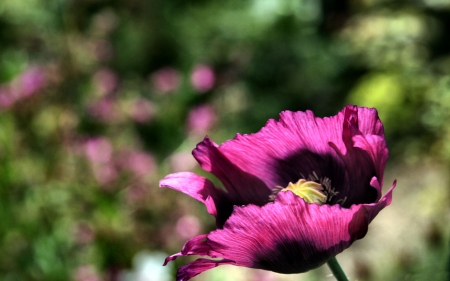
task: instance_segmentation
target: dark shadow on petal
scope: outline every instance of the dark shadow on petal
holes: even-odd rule
[[[229,197],[233,205],[243,205],[254,204],[260,206],[262,206],[268,202],[272,187],[268,187],[262,180],[257,177],[242,170],[223,154],[218,147],[212,144],[209,139],[205,138],[203,142],[198,144],[196,148],[193,152],[194,156],[203,168],[204,159],[208,160],[207,164],[209,171],[219,179],[225,187],[228,192]]]
[[[334,155],[330,153],[321,155],[308,150],[302,149],[286,158],[287,159],[280,159],[275,166],[277,170],[277,174],[279,175],[279,185],[285,187],[291,182],[294,183],[303,177],[307,177],[311,174],[316,173],[320,179],[326,177],[330,179],[332,187],[339,193],[333,202],[344,198],[345,196],[342,191],[346,190],[348,185],[348,181],[344,163],[336,154]]]
[[[216,225],[218,229],[224,228],[223,227],[223,226],[228,218],[230,217],[233,211],[233,206],[236,204],[234,204],[227,199],[228,200],[222,200],[215,202],[217,210]]]
[[[300,179],[314,173],[320,178],[329,178],[334,189],[338,194],[331,200],[330,205],[339,203],[344,207],[348,208],[354,204],[371,203],[375,202],[377,195],[376,189],[370,186],[370,181],[375,174],[375,169],[366,152],[358,148],[353,148],[351,154],[343,157],[349,157],[352,162],[344,161],[330,146],[330,152],[323,154],[315,153],[307,149],[302,149],[295,153],[284,159],[274,159],[273,165],[275,173],[278,177],[276,186],[286,187],[290,182],[295,183]],[[229,197],[229,201],[225,202],[216,202],[218,210],[218,227],[221,228],[233,211],[233,205],[241,206],[251,204],[262,206],[269,202],[269,197],[274,186],[268,188],[262,180],[257,177],[242,170],[227,159],[216,149],[213,148],[208,151],[210,159],[218,159],[221,161],[211,161],[211,172],[220,179],[227,189]],[[348,169],[348,163],[351,163],[351,169]]]
[[[347,198],[343,207],[349,207],[353,204],[363,204],[376,202],[379,197],[377,189],[369,185],[372,177],[377,176],[377,174],[374,163],[368,153],[360,148],[356,147],[347,147],[347,151],[346,155],[340,155],[341,159],[344,161],[349,179],[348,189],[343,191],[346,193]]]
[[[200,165],[204,171],[209,172],[219,180],[223,185],[224,189],[227,193],[226,200],[214,200],[217,216],[216,225],[220,230],[231,215],[233,211],[233,206],[245,206],[251,204],[262,206],[269,202],[269,197],[271,194],[271,187],[267,186],[264,181],[256,176],[244,171],[223,153],[220,149],[218,145],[213,142],[207,137],[195,147],[192,153],[194,157]],[[242,156],[245,156],[245,151],[242,151]]]
[[[358,148],[353,148],[353,159],[359,159],[360,166],[352,165],[353,170],[349,170],[344,162],[338,154],[332,152],[324,154],[318,154],[304,148],[284,159],[279,159],[275,165],[279,179],[278,185],[283,186],[287,186],[290,182],[294,183],[303,177],[307,177],[314,172],[321,178],[325,177],[331,179],[331,185],[338,194],[333,199],[329,204],[335,204],[344,201],[343,207],[349,207],[353,204],[370,203],[375,202],[377,195],[377,191],[370,186],[370,180],[375,174],[372,163],[367,161],[368,157],[366,152]]]
[[[216,202],[217,214],[216,226],[220,229],[222,228],[226,221],[232,214],[234,206],[245,206],[251,204],[259,206],[262,206],[268,203],[271,195],[271,189],[268,188],[263,181],[255,176],[243,171],[238,167],[225,158],[220,161],[212,161],[211,166],[211,173],[219,179],[225,187],[228,196],[226,200],[220,200]],[[226,163],[226,165],[219,165],[222,163]]]
[[[365,212],[362,210],[353,215],[352,219],[348,226],[348,231],[351,237],[349,241],[344,241],[324,249],[319,240],[314,237],[299,237],[298,241],[280,239],[274,248],[269,251],[261,251],[261,256],[256,256],[254,264],[250,267],[262,269],[285,274],[302,273],[319,267],[325,263],[331,258],[348,248],[355,241],[362,238],[366,235],[368,228],[368,223],[365,217]],[[334,226],[330,224],[330,229]]]

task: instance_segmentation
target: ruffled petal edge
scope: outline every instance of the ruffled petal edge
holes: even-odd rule
[[[200,259],[179,268],[176,281],[186,281],[202,272],[224,264],[230,264],[252,268],[256,268],[283,273],[299,273],[313,269],[321,265],[350,246],[355,240],[363,238],[367,232],[369,224],[380,211],[391,203],[393,190],[397,184],[394,180],[393,185],[378,203],[353,205],[349,209],[336,205],[322,205],[306,203],[303,199],[290,192],[279,193],[273,202],[262,207],[251,205],[241,207],[235,206],[233,213],[222,229],[215,230],[208,234],[200,235],[189,240],[184,246],[182,251],[167,258],[165,264],[179,256],[198,255],[222,259],[218,260]]]
[[[385,194],[377,203],[367,204],[362,204],[363,208],[365,208],[367,212],[366,217],[369,223],[373,220],[380,211],[391,204],[392,200],[392,194],[394,189],[395,189],[397,182],[395,179],[391,187]]]
[[[179,268],[177,274],[177,281],[186,281],[199,274],[205,271],[221,265],[228,264],[234,264],[235,261],[227,259],[213,260],[200,258]],[[211,252],[211,248],[207,242],[207,234],[203,234],[195,237],[187,241],[180,252],[170,256],[165,259],[163,266],[167,265],[171,261],[175,260],[178,256],[186,256],[193,255],[208,256],[213,258],[217,257]]]

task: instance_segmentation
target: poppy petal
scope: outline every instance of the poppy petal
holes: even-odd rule
[[[377,190],[377,196],[376,200],[379,200],[381,196],[381,190],[383,183],[383,178],[384,170],[388,157],[388,151],[385,139],[377,135],[368,135],[364,136],[358,135],[353,137],[354,147],[360,148],[368,153],[371,159],[375,166],[376,177],[378,182],[370,185]]]
[[[342,139],[346,149],[338,146],[335,142],[330,142],[330,146],[334,149],[345,164],[348,177],[349,184],[342,187],[339,191],[342,194],[346,194],[345,202],[341,204],[346,208],[354,204],[370,203],[375,202],[381,197],[381,190],[383,179],[383,172],[387,160],[388,154],[386,143],[384,139],[384,130],[376,110],[375,109],[361,108],[354,106],[347,106],[343,111],[345,117],[342,124]]]
[[[232,204],[228,198],[228,196],[223,190],[216,188],[210,180],[190,172],[178,172],[180,173],[169,174],[159,182],[160,187],[166,187],[180,191],[205,204],[208,212],[212,215],[216,217],[216,223],[219,228],[221,228],[226,220],[232,212]]]
[[[396,186],[396,180],[395,180],[390,188],[379,202],[370,204],[363,204],[362,206],[367,210],[367,214],[366,217],[369,223],[373,220],[376,215],[383,209],[391,204],[392,200],[392,193],[394,189]]]
[[[392,202],[392,192],[396,185],[396,181],[382,198],[383,175],[388,155],[383,126],[376,110],[349,105],[335,116],[317,119],[311,111],[301,112],[282,111],[279,121],[271,120],[257,133],[248,135],[239,135],[219,146],[206,137],[194,150],[193,154],[203,169],[215,175],[224,185],[227,192],[217,188],[209,180],[191,173],[172,174],[163,179],[159,184],[183,192],[204,203],[209,213],[216,216],[217,230],[195,237],[188,241],[180,252],[167,258],[165,264],[179,256],[197,255],[220,259],[212,260],[201,258],[178,269],[177,281],[186,281],[202,272],[223,264],[229,264],[284,273],[300,273],[316,268],[348,247],[356,240],[366,236],[369,224],[381,210]],[[274,202],[269,202],[270,189],[288,186],[288,182],[296,182],[307,177],[324,184],[334,197],[323,205],[307,202],[290,191],[273,194]]]
[[[241,170],[256,177],[264,182],[268,187],[285,186],[290,182],[297,182],[303,173],[304,177],[315,172],[321,177],[330,177],[330,173],[337,176],[332,180],[333,184],[343,183],[344,179],[341,175],[345,173],[344,164],[333,149],[327,144],[331,141],[343,145],[341,132],[343,115],[326,118],[316,118],[312,111],[300,112],[283,111],[280,115],[280,121],[271,119],[258,133],[246,135],[238,135],[232,140],[225,142],[218,148],[226,158],[231,160]]]
[[[170,256],[165,259],[164,266],[169,262],[176,259],[176,258],[180,256],[195,255],[207,256],[209,251],[212,249],[206,243],[206,239],[207,235],[203,234],[190,239],[188,242],[186,242],[182,249],[179,253],[174,254]]]
[[[217,145],[207,137],[201,142],[200,142],[194,150],[193,154],[203,169],[213,174],[222,182],[229,193],[230,198],[233,202],[234,205],[243,205],[251,203],[253,204],[260,205],[267,203],[271,190],[260,180],[254,176],[247,173],[238,167],[223,154]],[[241,157],[245,157],[244,151],[242,153]]]
[[[271,189],[277,186],[285,186],[290,182],[296,182],[302,177],[315,173],[321,178],[326,177],[330,179],[332,184],[339,192],[336,201],[346,199],[344,206],[347,207],[357,203],[369,203],[374,202],[381,197],[381,189],[369,186],[373,176],[377,176],[381,187],[384,167],[387,157],[387,151],[384,139],[384,133],[382,124],[375,109],[348,106],[335,116],[322,118],[316,118],[311,111],[301,112],[295,112],[285,111],[281,113],[279,121],[269,120],[264,128],[255,134],[243,135],[238,134],[235,138],[219,146],[207,138],[197,146],[193,153],[204,170],[211,172],[221,180],[234,198],[241,198],[234,204],[241,205],[252,203],[260,206],[267,202],[267,188]]]
[[[290,192],[278,193],[274,203],[270,203],[262,207],[251,205],[243,207],[236,207],[232,215],[227,221],[223,229],[211,232],[207,237],[207,243],[211,248],[210,255],[235,261],[236,265],[263,269],[281,273],[297,273],[304,272],[322,265],[329,259],[350,246],[355,240],[363,238],[367,231],[369,222],[366,217],[368,211],[360,205],[354,205],[349,210],[338,205],[322,205],[306,203],[303,199]],[[373,206],[373,212],[380,211]]]

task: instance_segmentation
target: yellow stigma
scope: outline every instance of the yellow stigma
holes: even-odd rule
[[[297,183],[293,184],[294,183],[290,183],[287,187],[281,190],[282,193],[288,190],[292,191],[293,193],[302,198],[308,203],[316,203],[322,206],[327,200],[327,196],[323,193],[324,189],[321,184],[313,181],[308,181],[304,179],[300,179]]]

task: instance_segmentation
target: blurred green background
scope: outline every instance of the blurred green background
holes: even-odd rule
[[[260,129],[269,118],[277,118],[282,110],[313,110],[317,116],[334,115],[348,103],[377,108],[385,127],[390,153],[385,180],[385,191],[395,178],[398,182],[392,204],[374,220],[367,235],[338,257],[351,280],[450,280],[449,240],[450,224],[450,0],[389,1],[385,0],[110,0],[0,0],[0,280],[151,281],[174,281],[176,268],[192,259],[182,257],[168,267],[160,266],[166,255],[176,253],[190,237],[214,229],[214,222],[200,203],[175,191],[158,188],[158,180],[169,173],[179,171],[200,171],[190,152],[206,134],[219,144],[238,133],[252,133]],[[332,280],[326,267],[299,275],[284,275],[223,265],[192,280],[230,281]]]

